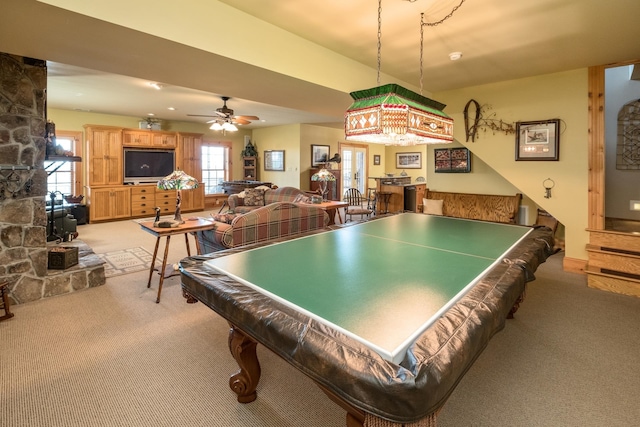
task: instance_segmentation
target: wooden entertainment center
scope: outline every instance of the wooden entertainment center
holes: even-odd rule
[[[89,222],[98,222],[140,217],[150,217],[155,215],[155,206],[160,207],[162,215],[169,214],[175,211],[176,192],[157,189],[155,184],[147,183],[136,185],[125,185],[124,180],[123,149],[129,147],[152,149],[175,150],[175,167],[202,182],[201,158],[202,134],[145,130],[96,125],[85,125],[86,193],[86,202],[89,213]],[[196,189],[182,192],[181,212],[199,211],[204,209],[204,186]]]

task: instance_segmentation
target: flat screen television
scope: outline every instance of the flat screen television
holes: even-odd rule
[[[170,174],[175,170],[175,150],[136,149],[130,148],[124,148],[124,183],[145,183],[156,182],[161,179]]]

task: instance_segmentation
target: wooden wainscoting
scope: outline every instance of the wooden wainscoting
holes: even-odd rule
[[[588,263],[586,271],[588,278],[588,286],[594,288],[633,296],[640,297],[640,235],[606,230],[588,230],[590,234],[590,242],[587,246],[588,258]]]

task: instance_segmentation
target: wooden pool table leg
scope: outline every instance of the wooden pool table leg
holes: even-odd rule
[[[318,383],[316,383],[321,390],[335,403],[347,411],[346,418],[346,427],[363,427],[365,419],[365,412],[353,406],[342,399],[330,390]]]
[[[257,396],[256,390],[261,374],[261,370],[257,356],[256,349],[257,343],[232,324],[230,324],[230,332],[228,342],[231,353],[241,369],[238,372],[230,377],[229,382],[230,387],[237,395],[238,402],[243,403],[248,403],[254,401]]]

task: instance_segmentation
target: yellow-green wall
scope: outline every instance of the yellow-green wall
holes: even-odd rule
[[[588,208],[588,81],[587,68],[571,71],[479,86],[435,94],[434,98],[448,105],[445,111],[455,120],[454,137],[459,144],[468,148],[473,154],[474,163],[471,174],[435,174],[429,161],[428,186],[464,192],[475,192],[498,193],[516,189],[559,220],[565,227],[566,257],[586,260]],[[559,161],[515,161],[515,135],[482,130],[475,142],[466,142],[463,112],[465,104],[472,98],[482,105],[489,105],[492,109],[487,113],[506,122],[546,120],[557,118],[561,120],[560,133]],[[548,178],[555,182],[550,198],[546,198],[543,183]],[[478,169],[477,159],[483,161],[489,168]],[[497,180],[491,169],[502,176],[505,180]]]

